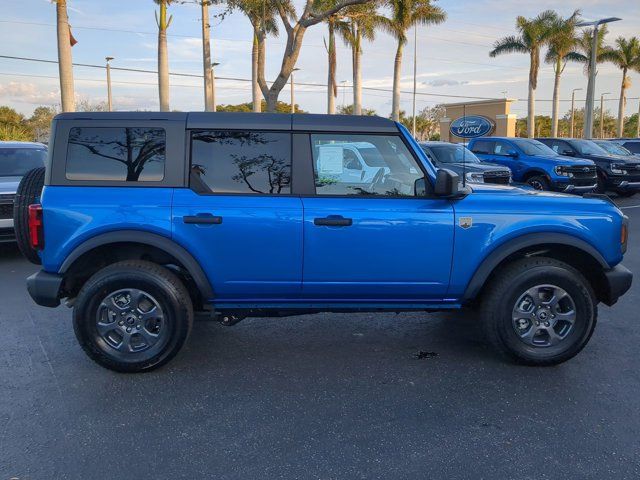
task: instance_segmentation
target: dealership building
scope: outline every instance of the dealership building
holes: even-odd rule
[[[481,136],[515,137],[517,115],[510,113],[511,104],[516,100],[503,98],[460,103],[445,104],[445,116],[440,121],[441,140],[455,143],[464,142],[466,138]]]

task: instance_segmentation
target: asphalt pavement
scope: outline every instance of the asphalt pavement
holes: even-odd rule
[[[86,357],[73,336],[70,310],[63,306],[53,310],[36,306],[27,295],[24,278],[38,268],[24,261],[13,246],[0,246],[0,479],[227,478],[247,479],[466,478],[551,478],[639,478],[640,465],[640,281],[613,307],[600,306],[599,324],[589,345],[574,359],[558,367],[535,368],[512,365],[481,343],[473,314],[324,314],[278,319],[248,319],[230,328],[211,322],[197,322],[185,350],[167,366],[150,374],[121,375],[99,367]],[[640,275],[640,197],[619,201],[630,218],[630,243],[624,264]]]

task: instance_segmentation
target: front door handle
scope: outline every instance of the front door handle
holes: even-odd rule
[[[332,215],[322,218],[314,218],[314,225],[319,226],[325,226],[344,227],[351,226],[353,222],[351,218],[347,218],[337,215]]]
[[[222,224],[222,216],[216,216],[209,214],[204,215],[183,216],[183,222],[186,224]]]

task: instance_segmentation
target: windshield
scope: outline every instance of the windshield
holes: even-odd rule
[[[479,159],[469,150],[465,147],[460,145],[446,144],[425,145],[430,149],[436,157],[435,160],[441,163],[464,163],[476,163],[481,163]]]
[[[0,177],[17,176],[22,176],[32,169],[44,166],[47,153],[46,149],[38,148],[0,148]]]
[[[369,147],[359,148],[358,149],[365,163],[370,167],[387,167],[387,165],[378,149],[373,146]]]
[[[579,154],[584,155],[602,155],[607,156],[609,155],[606,150],[605,150],[599,146],[594,142],[590,140],[575,140],[571,140],[572,146],[578,150]]]
[[[514,143],[525,155],[538,156],[557,156],[556,152],[546,145],[539,141],[531,139],[519,139],[513,138],[509,140]]]
[[[608,153],[610,154],[626,156],[631,156],[632,154],[631,152],[622,146],[612,142],[606,141],[597,141],[599,142],[594,142]]]

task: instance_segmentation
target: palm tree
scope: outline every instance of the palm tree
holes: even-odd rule
[[[262,108],[262,96],[260,86],[258,82],[258,74],[260,69],[264,70],[266,50],[266,39],[267,35],[278,36],[279,32],[276,17],[278,14],[278,9],[276,3],[272,1],[258,0],[237,0],[233,2],[229,2],[230,8],[236,8],[242,12],[249,20],[253,29],[252,53],[251,57],[252,63],[252,108],[254,112],[261,112]],[[290,5],[285,5],[291,14],[293,11]]]
[[[59,71],[62,111],[69,112],[75,110],[75,102],[74,85],[71,48],[73,44],[68,21],[67,6],[67,0],[56,0],[57,32],[57,41]]]
[[[546,56],[546,61],[553,64],[555,73],[554,82],[551,133],[552,137],[558,137],[560,78],[568,60],[578,60],[574,51],[578,43],[578,39],[576,35],[576,25],[579,19],[580,12],[577,9],[569,18],[558,18],[552,27],[554,32],[549,41],[549,49]]]
[[[328,40],[325,40],[325,46],[327,53],[328,64],[327,91],[327,114],[335,114],[335,99],[337,95],[337,90],[336,73],[337,63],[336,44],[335,40],[336,30],[341,28],[342,21],[340,14],[337,12],[325,18],[328,28]],[[337,4],[335,0],[315,0],[313,8],[319,10],[333,7]]]
[[[392,119],[399,122],[400,116],[400,80],[403,51],[404,46],[407,41],[406,33],[410,28],[420,24],[424,25],[444,23],[447,14],[439,7],[432,4],[432,0],[387,0],[386,4],[390,10],[390,17],[383,20],[380,26],[397,39],[397,46],[394,64],[393,94],[392,105]]]
[[[373,41],[375,37],[375,31],[384,21],[384,17],[378,14],[377,7],[373,2],[365,4],[348,7],[344,12],[346,19],[339,26],[338,32],[343,39],[346,45],[350,47],[352,53],[353,99],[353,114],[358,115],[362,115],[362,83],[361,66],[362,44],[363,40]]]
[[[640,42],[637,37],[633,37],[628,40],[622,37],[618,37],[616,41],[616,47],[608,49],[602,55],[603,60],[613,63],[622,70],[622,79],[620,93],[617,126],[617,136],[622,138],[624,130],[624,113],[626,102],[626,90],[631,86],[631,79],[627,74],[630,69],[640,73]]]
[[[211,0],[197,0],[201,7],[201,18],[203,53],[203,66],[204,88],[205,111],[215,111],[213,89],[212,61],[211,56],[210,31],[209,14],[208,7],[214,2]]]
[[[159,13],[154,11],[158,30],[158,72],[159,94],[160,111],[169,111],[169,72],[168,61],[167,38],[167,30],[173,19],[173,15],[167,16],[167,7],[173,0],[154,0],[155,3],[159,5]]]
[[[529,55],[530,59],[528,95],[527,135],[530,139],[534,136],[535,124],[535,94],[540,64],[540,54],[542,47],[548,43],[554,31],[553,24],[557,19],[557,14],[551,10],[546,10],[534,18],[530,19],[520,16],[516,20],[516,25],[519,35],[505,37],[495,42],[489,56],[494,57],[507,53],[524,53]]]
[[[581,35],[578,35],[576,49],[572,55],[572,60],[574,60],[584,64],[584,73],[588,78],[590,74],[590,61],[593,44],[593,31],[590,29],[583,29]],[[608,52],[610,48],[604,45],[604,39],[608,32],[607,24],[603,24],[599,26],[597,44],[597,54],[596,63],[600,63],[604,60],[602,56]]]

